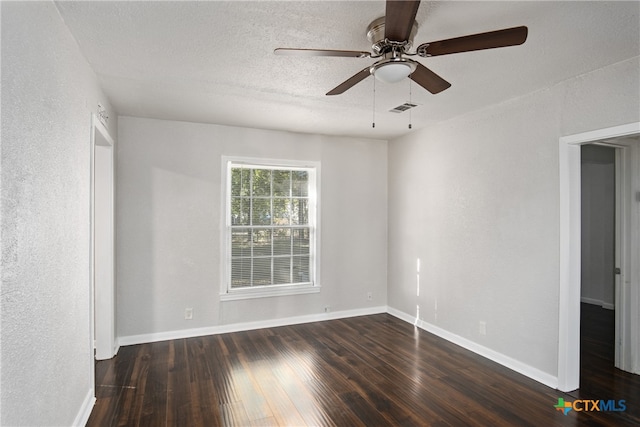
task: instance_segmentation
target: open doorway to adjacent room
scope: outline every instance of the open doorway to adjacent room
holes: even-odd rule
[[[558,388],[563,391],[577,391],[575,396],[583,396],[597,386],[596,381],[607,381],[615,385],[625,375],[640,374],[640,324],[639,320],[640,256],[640,122],[626,125],[560,138],[560,251],[560,299]]]
[[[581,145],[581,287],[580,310],[580,389],[591,388],[595,382],[610,381],[615,374],[616,316],[616,270],[618,266],[616,255],[621,253],[620,248],[622,238],[616,217],[619,213],[618,198],[620,190],[620,179],[616,180],[616,158],[620,159],[620,148],[601,142]]]

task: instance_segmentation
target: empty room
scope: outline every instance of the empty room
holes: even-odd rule
[[[1,42],[0,426],[387,426],[640,425],[640,1],[278,1],[0,1]]]

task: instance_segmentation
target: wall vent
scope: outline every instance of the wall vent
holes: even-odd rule
[[[395,113],[401,113],[410,109],[418,106],[418,104],[415,104],[407,102],[405,103],[400,105],[388,111]]]

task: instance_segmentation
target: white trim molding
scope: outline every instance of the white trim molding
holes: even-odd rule
[[[90,282],[91,344],[95,351],[95,358],[99,360],[110,359],[115,355],[116,340],[115,321],[115,165],[115,142],[104,125],[96,114],[92,114],[91,148],[90,153],[90,175],[91,185],[90,220],[91,224],[90,231]]]
[[[320,285],[294,285],[290,286],[267,286],[260,288],[253,288],[248,291],[243,289],[234,290],[230,290],[226,293],[222,293],[219,295],[220,301],[225,301],[260,298],[280,296],[319,293],[321,289]]]
[[[552,375],[517,360],[467,339],[452,333],[430,323],[417,319],[413,316],[388,306],[387,312],[391,315],[450,342],[497,363],[527,377],[555,389],[558,385],[558,379]]]
[[[613,310],[615,310],[615,304],[613,303],[609,303],[602,300],[591,298],[586,297],[582,296],[581,299],[581,303],[584,303],[601,307],[604,309]]]
[[[593,142],[640,134],[640,122],[633,123],[595,130],[577,134],[565,136],[560,138],[560,142],[563,144],[572,144],[582,145]]]
[[[581,155],[580,146],[573,143],[567,143],[561,137],[559,151],[559,188],[560,226],[559,247],[560,251],[559,280],[559,298],[558,357],[558,388],[562,391],[571,391],[577,389],[579,385],[579,360],[580,316],[580,300],[581,286],[580,282],[581,266],[581,249],[580,244],[581,222],[580,214],[581,198],[580,191],[575,191],[576,186],[580,190],[581,176],[580,161]]]
[[[559,247],[560,251],[559,280],[558,365],[558,389],[567,392],[579,388],[580,370],[580,311],[581,289],[580,277],[581,273],[581,162],[581,145],[596,142],[606,142],[611,139],[640,134],[640,122],[628,124],[561,137],[559,141]]]
[[[268,328],[331,320],[353,317],[385,313],[388,311],[386,306],[375,307],[349,310],[307,315],[276,319],[205,327],[138,335],[122,336],[119,339],[119,344],[123,346],[162,341],[203,336]]]
[[[91,414],[93,408],[96,401],[94,390],[93,388],[90,388],[71,426],[78,427],[84,427],[87,423]]]

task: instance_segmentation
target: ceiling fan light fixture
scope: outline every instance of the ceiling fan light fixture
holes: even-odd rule
[[[396,83],[401,81],[408,77],[411,73],[411,68],[408,64],[400,63],[389,63],[374,69],[374,77],[381,81],[385,83]]]
[[[370,70],[371,74],[373,74],[375,78],[384,83],[397,83],[407,78],[415,70],[416,66],[413,61],[402,58],[392,58],[394,59],[383,60],[373,65]]]

